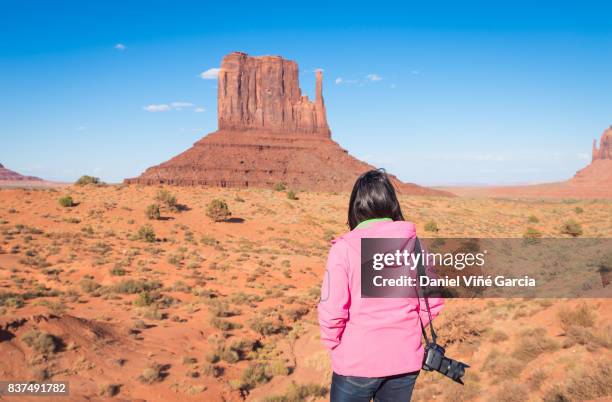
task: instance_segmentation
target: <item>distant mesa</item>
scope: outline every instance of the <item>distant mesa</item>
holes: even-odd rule
[[[570,181],[572,184],[585,187],[599,188],[603,190],[607,189],[608,193],[612,193],[612,126],[611,126],[603,132],[599,144],[597,148],[597,141],[593,140],[592,157],[592,161],[589,165],[577,172],[575,176]]]
[[[571,179],[560,182],[531,185],[517,186],[465,187],[447,187],[442,189],[449,190],[456,194],[463,196],[480,196],[528,198],[575,198],[608,199],[612,198],[612,125],[602,134],[598,148],[596,139],[593,143],[591,163],[576,173]]]
[[[0,164],[0,182],[11,182],[40,181],[42,182],[43,180],[37,177],[31,176],[25,176],[4,167],[4,165]]]
[[[223,187],[257,187],[270,188],[279,182],[295,190],[322,191],[349,191],[357,176],[374,167],[355,158],[331,139],[323,96],[323,71],[316,71],[315,99],[311,101],[300,90],[297,63],[278,56],[265,56],[253,57],[241,52],[235,52],[223,57],[218,78],[218,130],[197,141],[190,149],[157,166],[149,167],[140,177],[125,179],[125,182],[149,185],[159,184],[216,186]],[[409,183],[403,183],[392,175],[392,179],[401,194],[450,196],[448,192],[430,189]]]

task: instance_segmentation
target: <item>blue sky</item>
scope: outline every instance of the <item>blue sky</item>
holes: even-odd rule
[[[0,1],[0,162],[15,170],[54,180],[71,181],[83,174],[93,174],[110,183],[138,175],[147,167],[167,160],[216,128],[216,79],[203,79],[200,73],[219,66],[222,56],[237,49],[254,55],[276,54],[298,61],[302,91],[313,97],[315,68],[324,69],[324,92],[333,138],[354,155],[396,173],[403,180],[426,184],[502,184],[553,181],[568,178],[590,161],[591,144],[612,122],[612,7],[604,3],[516,2],[500,5],[495,2],[332,2],[207,2],[17,1]]]

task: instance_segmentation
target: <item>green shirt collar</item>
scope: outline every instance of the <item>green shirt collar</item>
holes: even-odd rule
[[[355,228],[356,229],[361,229],[366,227],[373,223],[383,221],[390,221],[393,219],[389,218],[385,217],[386,218],[375,218],[366,220],[359,223]]]

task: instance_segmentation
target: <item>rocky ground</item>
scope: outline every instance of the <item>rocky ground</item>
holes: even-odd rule
[[[345,231],[347,193],[294,193],[289,191],[86,185],[54,189],[0,189],[0,378],[4,380],[69,380],[72,401],[111,397],[120,400],[292,401],[325,400],[330,374],[328,356],[317,340],[316,305],[330,239]],[[606,299],[572,300],[539,300],[450,300],[437,322],[450,355],[471,364],[464,388],[437,374],[421,374],[413,400],[469,401],[582,400],[611,398],[612,302]],[[576,221],[583,237],[612,237],[612,202],[597,200],[516,200],[483,198],[401,197],[404,214],[415,222],[422,236],[520,237],[534,231],[547,238],[568,236],[561,227],[570,220]],[[206,215],[212,199],[224,199],[232,213],[230,219],[218,223]]]

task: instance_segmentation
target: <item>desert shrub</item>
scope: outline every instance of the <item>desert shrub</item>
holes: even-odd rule
[[[32,377],[35,382],[43,382],[51,377],[49,370],[50,369],[44,368],[36,368],[32,370]]]
[[[260,296],[255,294],[248,294],[240,291],[229,296],[229,302],[240,305],[244,304],[248,304],[250,306],[256,306],[256,303],[260,302],[264,299]]]
[[[210,322],[211,326],[222,331],[228,331],[241,328],[242,326],[241,324],[232,322],[218,317],[211,317]]]
[[[91,185],[89,184],[97,185],[101,183],[100,179],[97,177],[87,175],[83,175],[74,183],[77,185],[81,185],[79,186],[86,185]]]
[[[528,223],[539,223],[539,221],[540,221],[538,217],[534,215],[530,215],[527,220],[528,220]]]
[[[429,232],[438,232],[439,230],[439,228],[436,222],[432,220],[429,220],[425,225],[424,229]]]
[[[250,353],[261,347],[261,343],[256,340],[244,339],[238,339],[231,344],[227,349],[237,352],[240,359],[241,360],[247,359]]]
[[[155,200],[160,204],[171,210],[178,210],[178,204],[176,196],[171,193],[167,190],[161,188],[156,195]]]
[[[155,293],[156,294],[146,291],[142,291],[144,292],[139,293],[137,298],[134,302],[134,305],[140,307],[144,307],[152,305],[159,297],[159,294]]]
[[[596,317],[595,312],[589,306],[583,303],[572,309],[563,309],[558,312],[558,317],[560,321],[562,329],[567,332],[573,327],[593,327],[595,323]]]
[[[478,343],[485,329],[486,324],[478,317],[480,310],[475,307],[468,307],[458,310],[454,310],[452,314],[446,314],[440,321],[437,331],[445,340],[447,344],[474,343]]]
[[[285,361],[276,359],[272,361],[268,364],[266,368],[266,372],[272,377],[277,376],[284,376],[289,375],[290,371],[290,370]]]
[[[227,347],[223,347],[220,351],[220,358],[230,364],[238,363],[241,359],[241,355],[239,351],[232,348]]]
[[[110,270],[110,274],[113,276],[122,276],[126,275],[127,272],[125,268],[118,264],[117,264],[112,268]]]
[[[201,240],[200,240],[203,245],[205,245],[213,247],[220,247],[220,242],[216,239],[213,237],[205,235],[202,235]]]
[[[132,328],[136,330],[140,330],[148,328],[147,327],[146,323],[142,320],[138,319],[133,322]]]
[[[138,378],[139,381],[145,384],[152,384],[156,382],[161,382],[163,379],[163,374],[162,365],[155,363],[145,369],[141,375]]]
[[[75,206],[75,204],[73,198],[69,195],[65,195],[67,196],[60,197],[58,201],[61,206],[66,208]]]
[[[287,194],[287,198],[290,200],[297,200],[298,198],[296,194],[293,190],[288,190],[286,194]]]
[[[581,236],[583,233],[582,225],[574,220],[571,219],[567,221],[561,226],[560,232],[561,230],[561,234],[566,234],[575,237]]]
[[[254,388],[259,384],[268,382],[271,378],[266,372],[266,366],[261,363],[252,363],[244,370],[242,374],[239,382],[231,383],[234,387],[243,391],[248,391]]]
[[[490,341],[494,343],[497,343],[505,341],[509,339],[508,335],[504,332],[500,330],[495,330],[493,331],[492,331],[489,337]]]
[[[297,321],[304,316],[309,313],[309,308],[305,306],[298,306],[298,307],[290,309],[286,313],[288,318],[292,321],[295,322]]]
[[[534,359],[542,353],[555,350],[558,348],[558,344],[551,338],[547,335],[544,328],[539,327],[522,331],[513,355],[518,359],[524,362],[528,362]]]
[[[527,227],[527,228],[524,234],[523,233],[523,238],[528,239],[538,239],[542,237],[542,232],[535,228],[531,227]]]
[[[612,394],[612,369],[608,361],[601,359],[589,364],[588,367],[581,367],[571,372],[564,381],[563,385],[555,385],[545,394],[543,400],[546,402],[556,402],[592,400],[598,398],[609,398]]]
[[[92,253],[97,254],[104,256],[112,251],[112,245],[102,241],[98,242],[97,242],[88,249],[92,252]]]
[[[239,311],[231,309],[228,303],[224,301],[217,299],[211,299],[208,303],[208,307],[211,314],[215,317],[230,317],[239,314]]]
[[[205,375],[216,378],[220,377],[223,375],[224,371],[223,367],[218,365],[213,364],[209,364],[205,366],[204,365],[203,371],[204,375]]]
[[[584,209],[580,207],[576,207],[575,206],[574,211],[576,214],[580,214],[584,212]]]
[[[101,288],[101,285],[92,279],[88,278],[83,278],[80,282],[80,286],[83,291],[89,294],[93,294],[94,293],[99,289]]]
[[[540,389],[541,386],[544,381],[548,376],[547,372],[540,368],[534,370],[528,378],[527,382],[528,382],[529,387],[532,391],[536,391]]]
[[[595,362],[594,367],[590,365],[581,369],[577,370],[571,374],[566,383],[565,390],[572,400],[588,400],[603,397],[608,397],[612,396],[612,368],[608,361],[602,359]]]
[[[487,356],[483,364],[483,369],[497,380],[518,377],[523,369],[525,364],[522,362],[501,352],[497,349],[492,349]]]
[[[300,402],[310,400],[314,398],[322,398],[326,396],[329,390],[324,386],[312,383],[306,384],[297,384],[292,382],[283,395],[270,396],[263,399],[262,402]]]
[[[238,195],[237,194],[234,200],[234,201],[239,202],[245,202],[245,200],[241,197]]]
[[[215,222],[221,222],[227,220],[231,215],[228,205],[222,200],[218,199],[214,199],[208,204],[206,213],[208,217],[209,217]]]
[[[286,189],[286,184],[281,182],[274,184],[274,190],[279,192],[287,190]]]
[[[139,228],[137,235],[137,238],[143,241],[152,243],[156,241],[156,235],[154,230],[152,226],[150,225],[144,225]]]
[[[252,330],[262,335],[266,336],[286,332],[288,329],[280,319],[267,319],[262,317],[256,318],[250,320],[249,326]]]
[[[21,337],[22,341],[36,352],[42,354],[50,354],[54,353],[58,350],[61,343],[59,339],[52,335],[48,333],[43,331],[34,330],[30,330]]]
[[[145,214],[148,219],[155,220],[159,220],[161,217],[160,207],[159,204],[150,204],[146,209]]]
[[[524,384],[517,382],[504,382],[492,396],[488,401],[495,402],[523,402],[529,400],[529,396],[530,394],[528,388]]]
[[[167,314],[161,312],[156,304],[153,304],[142,313],[143,317],[152,320],[162,320],[166,318]]]
[[[193,365],[197,363],[197,359],[193,357],[188,356],[184,356],[183,360],[183,364],[186,365]]]
[[[205,356],[205,360],[209,362],[210,363],[215,363],[219,362],[221,358],[220,355],[220,350],[215,350],[208,352]]]
[[[465,385],[461,385],[453,383],[449,383],[444,389],[444,402],[470,402],[475,400],[483,394],[481,385],[478,382],[479,378],[473,379],[474,375],[470,375],[468,370],[465,379]],[[415,396],[422,392],[421,398],[412,398],[416,400],[429,400],[431,396],[428,387],[424,390],[417,387],[415,390],[417,392]]]
[[[157,281],[138,280],[130,279],[121,281],[113,286],[112,290],[118,293],[127,294],[134,294],[147,291],[152,291],[161,288],[161,283]]]
[[[103,397],[113,397],[117,395],[120,391],[121,385],[117,384],[102,384],[100,385],[99,386],[99,395]]]

